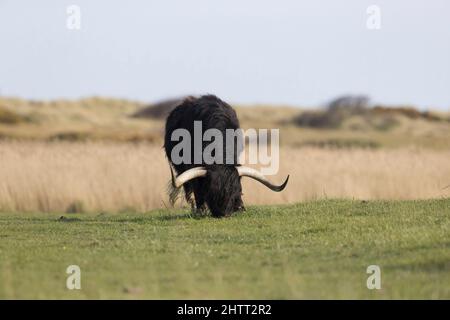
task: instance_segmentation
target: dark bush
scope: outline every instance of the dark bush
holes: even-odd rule
[[[7,109],[7,108],[0,106],[0,123],[5,124],[16,124],[20,123],[25,122],[27,121],[26,117],[23,116],[12,111]]]
[[[307,111],[299,115],[294,121],[299,126],[318,128],[339,128],[345,120],[350,117],[356,115],[367,115],[369,108],[368,106],[369,98],[365,96],[344,96],[330,102],[325,110],[321,111]]]
[[[177,98],[173,99],[169,99],[147,106],[131,115],[131,117],[136,118],[142,118],[165,119],[172,110],[182,102],[184,98]]]
[[[66,212],[67,213],[82,213],[86,212],[84,204],[82,201],[77,200],[75,201],[74,201],[67,207]]]
[[[51,136],[49,139],[51,141],[68,141],[72,142],[79,141],[84,141],[88,140],[89,136],[89,134],[85,132],[62,132]]]
[[[309,140],[299,143],[294,146],[299,147],[313,147],[320,148],[341,149],[352,149],[356,148],[371,149],[375,149],[380,147],[379,143],[371,140],[355,139],[328,139],[324,140]]]

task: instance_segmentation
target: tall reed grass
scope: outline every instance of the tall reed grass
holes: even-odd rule
[[[42,212],[95,212],[146,211],[167,206],[168,202],[166,191],[170,173],[162,148],[151,144],[88,142],[0,142],[0,211],[9,212],[37,211]],[[247,179],[243,182],[244,200],[245,204],[281,204],[323,198],[386,199],[420,199],[450,197],[450,175],[450,151],[440,151],[416,149],[340,150],[309,148],[285,148],[280,149],[280,170],[278,175],[269,178],[276,183],[281,182],[286,174],[292,175],[288,187],[282,193],[274,193],[255,181]]]

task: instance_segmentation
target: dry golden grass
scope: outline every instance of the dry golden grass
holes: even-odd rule
[[[2,211],[65,211],[75,206],[74,210],[85,211],[117,211],[132,208],[143,211],[162,206],[164,183],[167,177],[166,165],[163,170],[164,159],[162,149],[145,145],[96,143],[77,143],[57,142],[53,143],[33,142],[5,142],[0,144],[0,157],[2,165],[0,169],[0,207]]]
[[[64,212],[68,211],[115,212],[126,210],[146,211],[155,208],[163,208],[168,198],[165,192],[169,176],[169,170],[162,148],[151,144],[112,143],[98,142],[75,143],[61,142],[0,142],[0,211],[41,211]],[[286,148],[280,150],[281,162],[280,174],[270,179],[279,183],[288,172],[292,176],[287,189],[281,193],[274,193],[254,181],[246,179],[244,183],[244,201],[248,204],[281,204],[323,198],[390,199],[420,199],[446,197],[450,196],[450,188],[442,189],[450,183],[450,151],[438,151],[418,149],[378,150],[335,150],[304,148]]]

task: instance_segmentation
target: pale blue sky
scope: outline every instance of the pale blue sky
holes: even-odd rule
[[[367,94],[376,102],[391,104],[412,104],[422,107],[450,109],[450,0],[388,0],[382,1],[348,0],[295,1],[179,0],[160,1],[54,0],[0,0],[0,94],[38,99],[73,98],[95,95],[129,98],[149,102],[168,97],[189,94],[213,93],[232,103],[275,103],[308,106],[320,105],[341,94]],[[66,7],[72,3],[81,7],[81,31],[66,29]],[[381,30],[366,29],[367,6],[377,4],[381,10]]]

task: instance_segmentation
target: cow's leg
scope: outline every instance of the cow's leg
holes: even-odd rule
[[[183,185],[185,195],[185,199],[188,204],[190,205],[192,210],[194,210],[195,206],[194,207],[194,202],[192,198],[193,189],[191,184],[189,183],[187,183]]]
[[[205,200],[203,196],[203,192],[202,192],[199,190],[194,190],[195,201],[196,207],[196,212],[199,213],[204,213],[206,209]]]
[[[232,211],[238,212],[242,211],[246,211],[246,209],[242,200],[240,199],[236,204],[235,202],[234,210]]]

